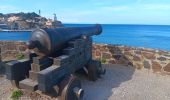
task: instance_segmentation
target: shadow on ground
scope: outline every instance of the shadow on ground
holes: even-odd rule
[[[117,88],[118,87],[124,82],[132,79],[132,75],[133,75],[135,69],[133,67],[129,67],[121,65],[117,65],[109,64],[108,65],[104,65],[104,68],[106,68],[106,73],[102,78],[97,80],[96,82],[92,82],[87,80],[82,80],[82,86],[85,91],[84,99],[87,100],[108,100],[111,95],[114,94],[114,91],[112,91],[113,88]]]

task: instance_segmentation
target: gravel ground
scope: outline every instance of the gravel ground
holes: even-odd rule
[[[5,77],[4,76],[0,76],[0,100],[9,100],[10,98],[11,92],[13,89],[9,81],[5,79]]]
[[[152,74],[154,73],[147,71],[149,70],[134,70],[131,66],[130,68],[125,66],[117,65],[106,65],[106,67],[105,67],[107,71],[105,76],[104,76],[96,82],[90,82],[85,80],[81,83],[83,83],[83,87],[85,90],[85,100],[170,100],[170,84],[169,86],[170,80],[170,76],[165,76],[158,74]]]
[[[169,86],[170,80],[170,76],[165,76],[157,74],[153,74],[153,73],[147,70],[135,70],[131,67],[124,66],[120,65],[105,65],[106,71],[107,71],[105,75],[100,79],[99,79],[95,82],[91,82],[87,80],[82,80],[82,86],[85,91],[84,100],[170,100],[170,84]],[[12,91],[14,90],[11,85],[9,81],[4,78],[6,77],[0,76],[0,100],[8,100],[10,96]],[[48,99],[50,100],[50,97],[46,96],[42,97],[40,95],[36,94],[32,94],[34,98],[39,99]],[[28,94],[23,96],[23,97],[27,97],[29,95]]]

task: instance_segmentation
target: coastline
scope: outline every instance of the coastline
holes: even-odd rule
[[[92,51],[93,59],[97,59],[102,61],[103,63],[120,64],[125,65],[132,66],[137,69],[147,69],[153,72],[157,73],[170,74],[170,51],[160,50],[156,49],[152,49],[141,47],[135,47],[120,45],[101,44],[99,44],[93,43],[93,47]],[[1,61],[5,61],[12,60],[16,59],[18,54],[22,54],[25,55],[26,58],[28,53],[26,42],[22,41],[0,41],[1,55]]]

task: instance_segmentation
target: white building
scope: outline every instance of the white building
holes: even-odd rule
[[[8,18],[8,22],[13,22],[19,20],[19,17],[13,16]]]

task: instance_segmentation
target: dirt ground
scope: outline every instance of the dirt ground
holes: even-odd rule
[[[120,65],[104,65],[104,68],[106,68],[106,74],[95,82],[93,82],[86,80],[82,80],[82,87],[85,91],[84,100],[170,100],[170,84],[169,86],[170,80],[170,76],[167,75],[165,76],[158,74],[153,73],[145,69],[141,70],[135,70],[134,68],[126,66]],[[1,75],[0,76],[0,100],[9,100],[11,95],[12,91],[15,90],[11,85],[9,81],[5,79],[5,76]],[[44,99],[45,100],[49,100],[53,99],[54,100],[58,98],[52,98],[48,96],[44,95],[41,95],[37,93],[25,93],[24,91],[24,94],[21,99],[24,100],[28,100],[32,99],[35,100],[39,99],[40,100]]]

